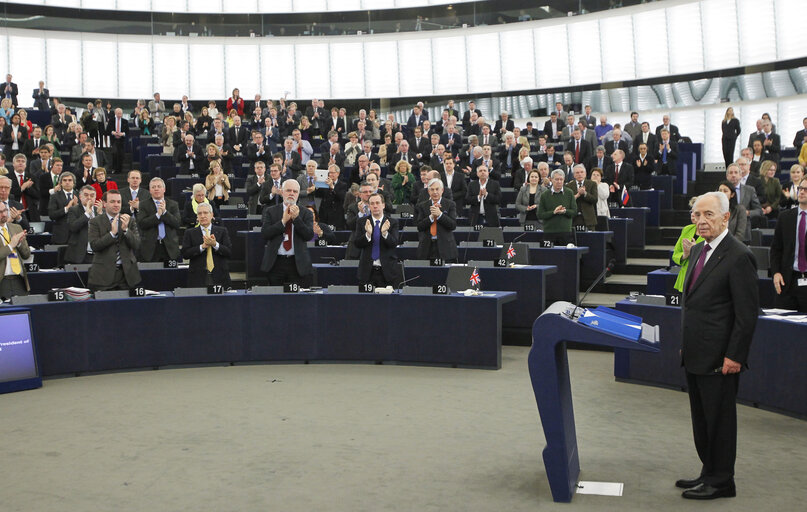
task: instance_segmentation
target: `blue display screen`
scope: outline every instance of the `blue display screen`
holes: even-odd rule
[[[0,392],[2,392],[3,383],[39,378],[29,312],[17,312],[0,313]]]

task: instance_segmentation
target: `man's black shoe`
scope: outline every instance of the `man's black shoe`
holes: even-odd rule
[[[680,479],[675,482],[675,487],[686,489],[690,489],[695,487],[702,483],[702,477],[699,476],[698,478],[689,480],[685,479]]]
[[[701,500],[707,500],[725,497],[736,497],[736,489],[734,484],[732,483],[724,487],[713,487],[705,483],[701,483],[696,487],[692,489],[686,490],[682,493],[683,498]]]

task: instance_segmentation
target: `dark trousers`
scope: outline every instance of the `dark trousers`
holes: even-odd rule
[[[154,253],[151,259],[152,262],[156,262],[167,261],[171,259],[168,254],[165,245],[158,240],[156,244]]]
[[[797,287],[797,281],[802,275],[794,271],[790,283],[786,283],[781,294],[775,296],[775,307],[777,308],[797,310],[803,313],[807,313],[807,286]]]
[[[396,286],[396,283],[388,282],[384,276],[382,268],[380,267],[373,266],[370,275],[369,283],[376,287]],[[363,282],[359,284],[366,284],[366,282]]]
[[[124,154],[124,139],[114,139],[113,137],[111,146],[112,164],[112,168],[113,172],[120,172],[122,169]]]
[[[299,273],[296,266],[296,261],[294,256],[289,257],[278,255],[275,263],[268,273],[269,286],[281,286],[287,283],[295,283],[304,288],[310,287],[312,278],[310,275],[302,276]]]
[[[0,282],[0,298],[5,299],[9,299],[15,296],[25,296],[29,294],[26,288],[24,280],[21,276],[13,275],[6,275]]]
[[[439,251],[439,247],[438,243],[436,239],[430,239],[430,245],[428,255],[428,259],[431,260],[441,258],[444,260],[444,263],[456,263],[457,259],[455,258],[451,259],[447,259],[442,257]]]
[[[722,139],[722,149],[724,160],[726,167],[730,164],[734,162],[734,154],[736,143],[736,138],[732,139]]]
[[[736,453],[737,429],[736,399],[740,374],[723,375],[719,373],[707,375],[697,375],[687,372],[686,376],[690,401],[693,430],[695,446],[702,464],[701,476],[706,484],[716,487],[725,486],[733,482]]]
[[[93,287],[91,291],[125,290],[131,289],[127,282],[124,273],[122,266],[117,266],[112,285],[101,287]]]
[[[565,246],[571,243],[575,243],[576,239],[574,232],[564,232],[550,233],[544,232],[544,240],[548,240],[553,242],[555,246]]]

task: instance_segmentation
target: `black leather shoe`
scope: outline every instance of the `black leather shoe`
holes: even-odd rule
[[[734,484],[732,483],[724,487],[713,487],[705,483],[701,483],[695,488],[687,490],[682,493],[683,498],[701,500],[707,500],[725,497],[736,497],[736,489]]]
[[[675,487],[686,489],[690,489],[695,487],[702,483],[702,477],[699,476],[698,478],[689,480],[685,479],[680,479],[675,482]]]

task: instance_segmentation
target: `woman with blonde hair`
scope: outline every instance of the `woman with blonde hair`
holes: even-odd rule
[[[733,107],[728,107],[725,113],[724,118],[721,124],[722,132],[722,146],[725,165],[728,167],[734,160],[734,154],[737,138],[741,132],[740,121],[734,115]]]
[[[10,124],[11,116],[15,113],[13,106],[11,98],[3,98],[0,102],[0,116],[6,119],[6,124]]]
[[[411,165],[407,161],[401,160],[395,165],[395,173],[391,180],[391,184],[393,196],[393,204],[399,205],[408,203],[412,195],[413,189],[415,182],[415,178],[411,171]]]
[[[783,184],[782,189],[783,198],[780,202],[780,210],[792,208],[798,206],[798,187],[804,177],[804,168],[798,164],[793,164],[790,169],[790,178],[787,182]]]
[[[224,173],[220,162],[216,160],[212,160],[209,164],[210,171],[205,182],[205,186],[207,190],[207,198],[218,207],[226,203],[229,199],[229,191],[231,188],[228,176]]]
[[[349,140],[345,145],[344,150],[345,157],[344,166],[352,167],[356,165],[356,159],[361,152],[362,148],[358,141],[358,134],[355,132],[350,132],[348,136]]]
[[[174,149],[174,134],[178,129],[176,126],[176,119],[172,116],[165,116],[164,122],[160,139],[163,149],[163,153],[173,155]]]
[[[775,161],[770,160],[764,160],[760,167],[760,176],[763,182],[765,192],[764,196],[759,198],[762,208],[763,214],[770,219],[774,219],[778,217],[779,208],[782,195],[782,188],[780,180],[776,175],[777,166]]]
[[[208,143],[205,148],[206,151],[205,156],[206,158],[202,161],[200,170],[203,172],[209,170],[213,161],[217,161],[222,165],[222,156],[220,151],[218,147],[215,143]]]

